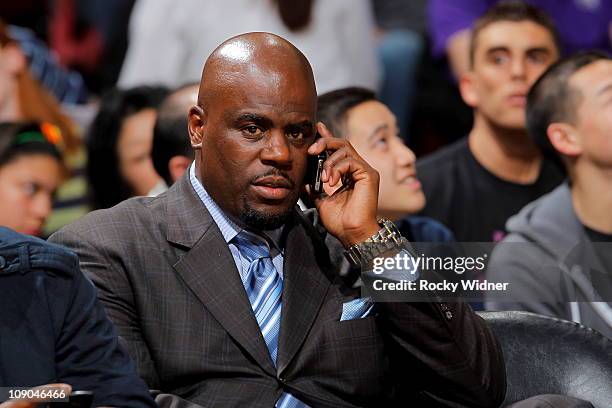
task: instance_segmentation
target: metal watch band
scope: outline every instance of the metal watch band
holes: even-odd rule
[[[403,238],[394,223],[385,218],[380,218],[377,223],[382,227],[379,231],[363,242],[355,244],[345,251],[345,256],[352,267],[360,267],[367,264],[378,256],[392,249],[403,247]]]

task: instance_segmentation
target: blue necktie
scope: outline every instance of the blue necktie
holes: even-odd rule
[[[244,281],[245,289],[264,339],[275,366],[278,353],[278,341],[281,317],[283,282],[272,261],[268,244],[263,238],[242,230],[233,240],[242,255],[242,270],[247,272]],[[307,407],[300,400],[287,393],[283,393],[276,404],[276,408],[296,408]]]

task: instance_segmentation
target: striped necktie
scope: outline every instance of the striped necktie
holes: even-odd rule
[[[247,271],[244,281],[245,289],[265,342],[275,365],[278,353],[278,340],[280,329],[283,282],[272,261],[268,244],[265,239],[245,231],[241,231],[233,240],[242,255],[242,269]],[[300,408],[307,406],[290,394],[284,392],[277,402],[276,408]]]

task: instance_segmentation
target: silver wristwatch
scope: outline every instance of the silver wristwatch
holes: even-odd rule
[[[385,218],[380,218],[377,223],[382,227],[379,231],[363,242],[355,244],[345,251],[344,253],[351,266],[355,268],[367,265],[376,257],[392,249],[401,249],[403,246],[403,238],[394,223]]]

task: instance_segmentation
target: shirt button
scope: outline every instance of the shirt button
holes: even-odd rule
[[[6,265],[6,259],[4,257],[0,256],[0,269],[3,269]]]
[[[284,384],[286,384],[287,381],[285,377],[279,377],[279,381]]]

